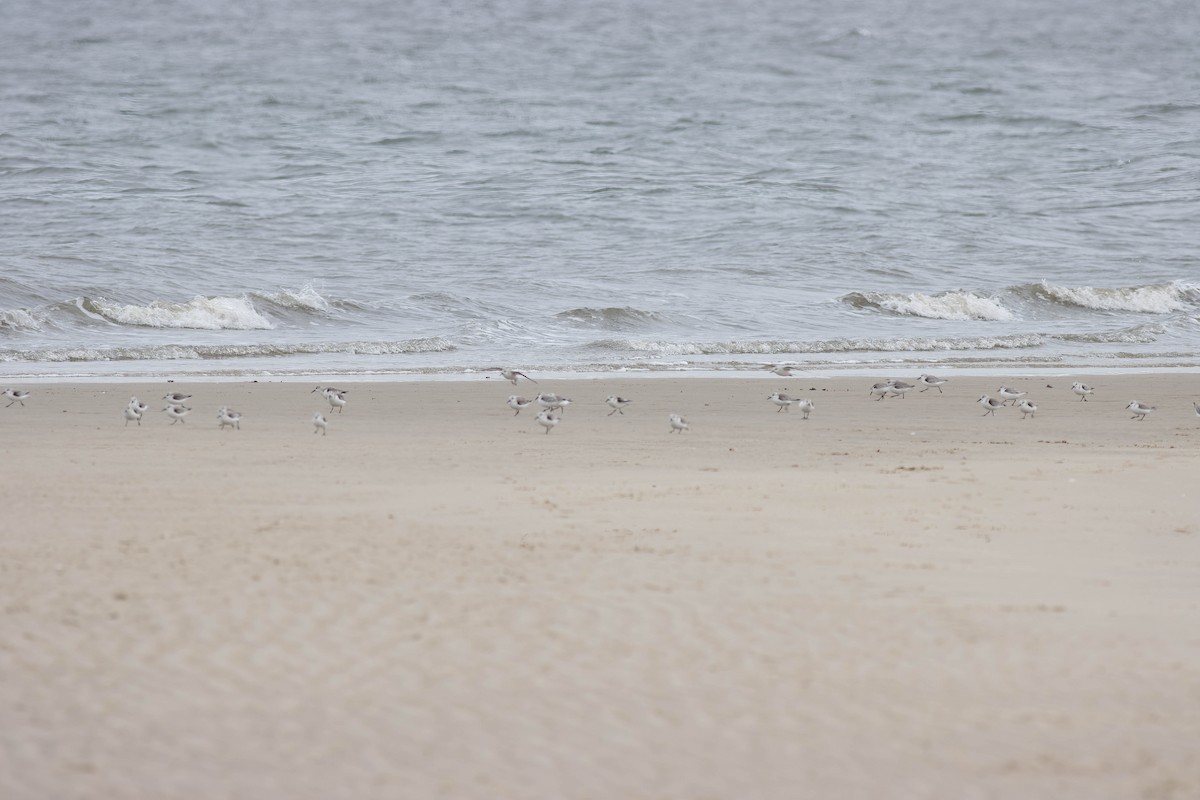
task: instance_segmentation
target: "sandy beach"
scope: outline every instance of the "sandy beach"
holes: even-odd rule
[[[512,385],[494,377],[458,382],[346,383],[348,405],[337,413],[304,382],[30,384],[25,406],[0,407],[0,448],[5,462],[0,599],[0,795],[9,800],[88,798],[489,798],[524,799],[1195,798],[1200,790],[1200,548],[1198,375],[955,376],[943,389],[874,401],[869,378],[607,378]],[[551,434],[504,404],[508,395],[555,391],[574,400]],[[987,417],[975,400],[1003,383],[1026,390],[1040,408],[1029,420],[1008,406]],[[766,398],[776,389],[814,400],[812,418],[777,410]],[[193,394],[187,422],[172,425],[160,409],[167,390]],[[151,405],[140,427],[121,418],[131,394]],[[241,430],[217,429],[219,405],[243,412]],[[1124,410],[1133,398],[1158,407],[1144,422]],[[1075,379],[1097,387],[1088,403],[1069,392]],[[624,414],[609,415],[608,394],[632,398]],[[691,430],[669,433],[670,412],[687,417]],[[328,435],[313,432],[313,412],[327,413]]]

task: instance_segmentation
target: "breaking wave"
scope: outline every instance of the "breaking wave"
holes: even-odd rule
[[[334,304],[310,286],[297,290],[281,290],[277,292],[254,292],[238,297],[197,297],[185,302],[158,300],[142,305],[120,303],[102,296],[92,297],[86,296],[30,308],[0,309],[0,333],[42,330],[47,327],[67,329],[82,323],[100,323],[143,328],[209,330],[274,330],[282,321],[291,322],[316,317],[327,317],[339,310],[358,310],[353,303]]]
[[[938,319],[963,321],[967,320],[1004,321],[1013,319],[1013,313],[995,300],[964,291],[954,291],[934,294],[913,293],[909,294],[870,292],[853,292],[844,296],[839,300],[856,308],[881,310],[900,315]]]
[[[0,310],[0,331],[40,330],[42,326],[42,320],[37,312],[24,309],[13,309],[9,310]]]
[[[1177,281],[1169,283],[1127,287],[1069,287],[1057,286],[1043,281],[1025,288],[1036,298],[1063,305],[1093,310],[1164,314],[1179,311],[1200,303],[1200,287]]]
[[[84,298],[81,303],[81,309],[116,324],[142,327],[208,330],[266,330],[274,328],[274,324],[259,312],[248,297],[208,297],[198,296],[187,302],[179,303],[158,300],[146,305],[122,305],[103,298]]]

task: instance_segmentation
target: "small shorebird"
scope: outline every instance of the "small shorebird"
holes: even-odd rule
[[[492,368],[488,371],[499,371],[503,377],[514,385],[518,384],[518,378],[524,378],[536,384],[538,382],[531,378],[524,373],[517,370],[506,368]]]
[[[319,393],[324,396],[329,393],[333,393],[345,396],[348,392],[348,390],[343,390],[332,387],[317,386],[309,393]]]
[[[1200,416],[1200,402],[1193,402],[1193,406],[1196,414],[1199,418]]]
[[[870,390],[871,395],[876,396],[877,401],[882,400],[889,392],[893,384],[893,379],[889,379],[885,381],[873,384]]]
[[[1004,403],[1000,399],[990,397],[986,394],[982,394],[977,402],[986,409],[985,415],[990,414],[994,416],[996,408],[1003,407]]]
[[[916,382],[926,387],[919,391],[924,392],[931,388],[937,388],[939,393],[943,393],[941,388],[948,380],[927,374],[921,374]]]
[[[814,402],[806,398],[805,399],[801,399],[797,402],[797,406],[803,414],[803,419],[807,420],[810,414],[815,408]]]
[[[1156,406],[1144,404],[1138,401],[1134,400],[1125,408],[1133,413],[1133,417],[1143,422],[1146,416],[1156,410]]]
[[[141,402],[136,396],[132,396],[127,406],[137,411],[139,415],[144,414],[149,408],[146,404]]]
[[[191,409],[182,405],[175,405],[169,404],[162,409],[168,416],[172,418],[172,426],[178,422],[184,423],[186,414],[190,413]]]
[[[335,408],[341,413],[347,402],[343,392],[331,387],[322,389],[321,393],[327,400],[330,403],[331,411]]]
[[[6,407],[11,407],[14,403],[19,403],[24,407],[24,400],[28,398],[30,394],[28,391],[9,388],[4,390],[3,396],[11,400]]]
[[[240,430],[241,413],[232,410],[223,406],[217,411],[217,417],[219,428],[223,430],[226,426]]]
[[[535,400],[519,396],[513,395],[508,398],[507,403],[508,407],[514,409],[514,416],[518,415],[522,409],[526,408],[532,404]]]
[[[1014,389],[1002,385],[997,391],[1003,405],[1007,405],[1008,400],[1018,400],[1025,396],[1027,392]]]
[[[670,429],[670,433],[680,432],[690,429],[690,425],[684,418],[677,414],[673,413],[669,415]]]
[[[567,405],[571,404],[571,400],[552,393],[540,393],[535,399],[538,404],[547,412],[551,412],[556,410],[563,411]]]
[[[792,404],[798,401],[798,398],[794,398],[789,395],[778,392],[774,392],[767,398],[772,402],[778,406],[777,413],[787,410],[789,411]]]
[[[1022,419],[1024,419],[1028,416],[1035,416],[1038,406],[1029,399],[1021,399],[1015,404],[1015,408],[1022,413]]]
[[[792,365],[782,364],[771,364],[763,366],[765,367],[763,368],[781,377],[792,377],[794,370],[800,368]]]
[[[141,422],[142,412],[138,410],[136,406],[129,404],[124,410],[125,427],[127,427],[129,421],[137,421],[137,423],[140,427]]]
[[[559,424],[560,418],[552,415],[548,410],[543,410],[538,413],[536,417],[536,421],[545,428],[545,433],[549,434],[552,429]]]
[[[184,405],[186,401],[192,397],[192,395],[186,395],[179,393],[169,393],[162,398],[170,405],[175,406],[180,406]]]
[[[913,385],[903,381],[893,381],[888,389],[889,394],[899,396],[903,399],[906,393],[915,387]]]
[[[608,417],[616,413],[623,415],[623,408],[631,403],[631,400],[614,395],[610,395],[605,402],[613,410],[609,412]]]
[[[1070,390],[1081,398],[1079,399],[1086,402],[1088,400],[1088,396],[1094,393],[1094,389],[1088,385],[1080,382],[1074,382]]]
[[[326,419],[319,411],[313,415],[312,420],[314,427],[314,434],[319,432],[323,435],[327,435],[327,430],[328,424]]]

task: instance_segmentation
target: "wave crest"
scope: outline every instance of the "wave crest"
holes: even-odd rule
[[[0,331],[7,330],[40,330],[42,326],[42,321],[38,316],[26,309],[12,309],[10,310],[0,310]]]
[[[608,307],[602,308],[582,307],[561,312],[554,316],[559,319],[587,326],[609,329],[626,329],[639,327],[663,321],[660,314],[629,307]]]
[[[314,311],[324,313],[330,313],[332,309],[330,302],[318,292],[312,284],[307,284],[295,291],[283,290],[278,292],[266,293],[259,293],[258,296],[282,308],[303,311]]]
[[[116,324],[141,327],[213,330],[265,330],[274,328],[273,323],[258,311],[248,297],[208,297],[198,296],[183,304],[159,300],[146,305],[121,305],[102,298],[85,298],[81,306],[86,310]]]
[[[1182,310],[1200,301],[1200,288],[1177,281],[1172,283],[1125,287],[1068,287],[1056,286],[1043,281],[1030,288],[1034,295],[1050,302],[1092,310],[1164,314]]]
[[[920,293],[906,294],[871,292],[853,292],[839,299],[856,308],[877,309],[901,315],[937,319],[963,321],[969,320],[1006,321],[1013,319],[1013,314],[996,300],[963,291],[954,291],[930,295]]]

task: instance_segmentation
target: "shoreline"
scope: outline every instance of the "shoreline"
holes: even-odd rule
[[[674,380],[629,375],[565,381],[349,381],[346,410],[332,413],[307,380],[60,383],[35,387],[24,407],[0,408],[0,451],[11,468],[0,488],[5,579],[0,592],[1,794],[7,798],[224,796],[497,798],[840,797],[1117,798],[1197,795],[1195,698],[1200,691],[1200,530],[1193,489],[1200,450],[1200,375],[1099,375],[1088,403],[1070,393],[1071,378],[953,376],[943,390],[873,401],[868,379],[755,374]],[[506,396],[556,390],[575,400],[551,434],[505,405]],[[986,418],[974,399],[1005,382],[1029,391],[1040,411],[1027,421],[1009,406]],[[195,395],[187,422],[173,426],[154,404],[168,389]],[[813,415],[777,411],[766,396],[776,389],[815,399]],[[133,393],[152,405],[142,426],[124,426],[120,411]],[[224,404],[245,414],[241,430],[219,430],[213,414]],[[1159,406],[1146,421],[1134,421],[1122,407],[1134,398]],[[633,398],[624,415],[608,416],[606,394]],[[688,416],[691,430],[670,434],[667,413]],[[318,409],[330,419],[327,436],[310,424]]]
[[[375,383],[468,382],[488,380],[488,371],[480,368],[447,369],[437,371],[409,372],[349,372],[329,371],[257,372],[242,374],[168,372],[130,375],[0,375],[0,384],[54,384],[217,383],[282,383],[315,381]],[[1116,367],[1101,369],[1091,366],[1076,368],[1059,366],[1016,369],[1012,365],[952,367],[936,364],[900,364],[891,365],[849,366],[827,369],[809,365],[796,367],[796,377],[817,380],[885,379],[889,377],[913,380],[923,371],[950,377],[977,377],[1027,379],[1072,377],[1084,380],[1098,380],[1111,376],[1152,375],[1194,375],[1200,378],[1200,368],[1193,366]],[[550,380],[573,381],[593,380],[732,379],[772,378],[767,368],[748,364],[744,367],[709,369],[665,367],[643,368],[624,367],[592,370],[525,370]],[[491,380],[502,381],[498,376],[491,376]]]

